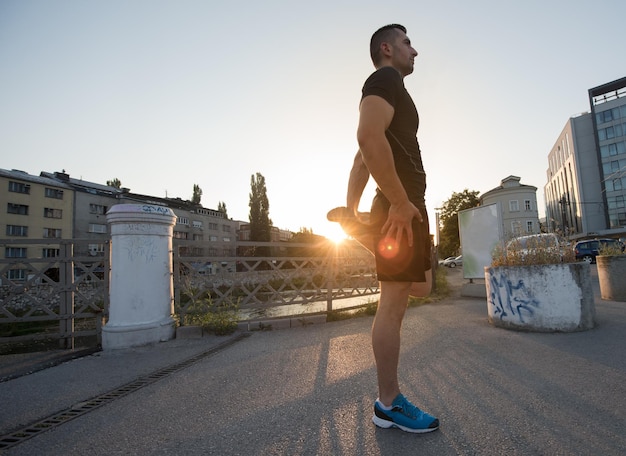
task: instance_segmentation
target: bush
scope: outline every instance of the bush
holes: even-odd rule
[[[506,246],[498,244],[492,253],[492,267],[507,266],[519,266],[548,264],[569,263],[575,261],[575,252],[565,244],[554,244],[552,238],[538,236],[529,236],[527,242],[522,244],[516,239],[509,242]]]
[[[218,306],[213,305],[210,299],[206,299],[205,307],[206,311],[193,311],[190,313],[185,313],[184,325],[196,325],[200,326],[205,330],[217,335],[226,335],[231,334],[236,331],[239,319],[239,308],[238,304],[229,304]]]
[[[182,314],[181,325],[186,326],[196,325],[200,326],[205,330],[218,335],[226,335],[231,334],[236,331],[239,319],[239,301],[226,303],[216,306],[208,293],[200,295],[200,297],[194,297],[194,291],[189,287],[184,289],[181,298],[181,302],[188,303]]]

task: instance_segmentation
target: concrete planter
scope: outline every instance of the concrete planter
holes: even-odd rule
[[[516,266],[485,267],[485,280],[488,308],[488,316],[490,323],[497,327],[540,332],[570,332],[591,329],[595,324],[595,309],[589,265],[585,263]]]
[[[618,255],[616,256],[597,256],[596,258],[601,297],[601,299],[626,302],[626,255]]]

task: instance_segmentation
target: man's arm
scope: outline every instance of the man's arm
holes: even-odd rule
[[[347,206],[348,210],[358,216],[358,208],[362,194],[368,182],[370,174],[362,158],[360,151],[357,151],[352,168],[350,172],[347,194]]]
[[[382,192],[391,204],[387,220],[381,231],[394,238],[399,243],[405,232],[410,246],[413,242],[412,221],[415,216],[420,222],[423,220],[420,212],[409,200],[406,192],[396,172],[391,147],[384,133],[391,123],[394,113],[394,109],[384,98],[374,95],[368,95],[361,101],[359,123],[357,131],[357,138],[363,161]]]

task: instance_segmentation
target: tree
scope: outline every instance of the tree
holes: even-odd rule
[[[453,193],[451,197],[443,203],[440,214],[439,221],[440,224],[439,255],[442,258],[458,254],[460,247],[460,239],[458,223],[458,215],[459,211],[475,207],[479,205],[478,191],[470,191],[467,189],[460,193]]]
[[[121,181],[117,178],[113,178],[115,179],[109,180],[106,183],[107,186],[113,187],[117,189],[121,189],[121,185],[122,185]]]
[[[258,172],[251,176],[251,189],[249,205],[250,210],[249,214],[250,226],[250,240],[260,242],[269,242],[271,239],[271,228],[272,222],[269,216],[269,200],[268,202],[265,180],[264,176]]]
[[[319,242],[326,239],[322,236],[314,234],[313,229],[311,228],[301,227],[297,233],[294,233],[290,241],[296,243],[312,243]]]
[[[193,189],[193,194],[191,199],[191,203],[194,204],[199,205],[201,201],[202,194],[202,190],[199,186],[198,184],[194,184]]]
[[[227,210],[226,206],[224,202],[220,201],[219,203],[218,201],[218,209],[217,207],[218,212],[219,212],[223,213],[224,217],[225,218],[227,219],[228,217]]]

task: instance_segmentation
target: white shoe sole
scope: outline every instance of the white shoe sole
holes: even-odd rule
[[[382,419],[375,415],[374,415],[372,420],[375,425],[381,428],[387,429],[392,428],[396,428],[406,432],[413,433],[426,433],[434,431],[438,429],[438,426],[433,428],[419,429],[409,428],[405,426],[400,425],[394,422]]]

